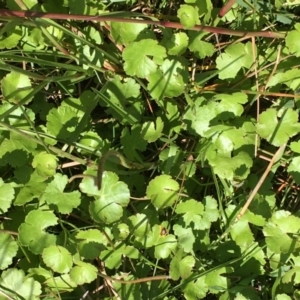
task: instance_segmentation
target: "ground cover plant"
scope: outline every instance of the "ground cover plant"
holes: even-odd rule
[[[104,1],[40,0],[1,0],[0,5],[0,78],[1,82],[0,135],[0,299],[279,299],[300,299],[300,240],[299,187],[300,181],[299,64],[300,42],[299,0],[229,1],[214,0],[156,1],[118,0]]]

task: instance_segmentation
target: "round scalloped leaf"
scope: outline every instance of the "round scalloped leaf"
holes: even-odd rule
[[[148,25],[146,24],[123,23],[121,23],[123,22],[111,22],[111,33],[117,44],[125,44],[125,45],[134,41],[135,41],[140,34],[147,29]]]
[[[115,245],[115,249],[111,249],[105,250],[101,252],[100,259],[104,261],[106,267],[110,269],[119,268],[122,263],[124,256],[134,259],[138,259],[140,255],[138,250],[135,248],[131,246],[127,246],[123,243],[122,243],[118,245]]]
[[[188,278],[191,274],[192,276],[192,268],[194,267],[195,263],[195,259],[191,256],[187,256],[182,259],[181,260],[181,255],[179,256],[174,256],[170,264],[170,275],[173,280],[179,280],[180,277],[184,279]]]
[[[124,65],[124,69],[127,75],[136,76],[142,78],[147,78],[150,74],[155,72],[157,68],[157,64],[162,64],[163,60],[166,55],[166,51],[164,47],[158,45],[158,41],[150,39],[146,39],[138,42],[135,42],[127,46],[123,53],[123,58],[125,62]]]
[[[185,87],[185,83],[187,83],[187,77],[183,65],[177,60],[170,60],[166,59],[163,63],[162,66],[149,76],[149,81],[148,88],[151,92],[151,96],[156,99],[161,99],[164,97],[170,97],[168,98],[176,97],[182,94]]]
[[[178,237],[178,243],[180,247],[181,248],[185,251],[183,252],[189,253],[193,251],[193,246],[195,242],[195,237],[194,235],[191,227],[187,228],[185,228],[178,224],[175,224],[173,227],[174,234]]]
[[[79,123],[78,110],[72,107],[64,105],[65,106],[60,106],[57,108],[52,108],[49,112],[46,118],[47,118],[47,128],[49,132],[50,133],[54,135],[58,138],[66,139],[73,135],[75,130]]]
[[[12,71],[12,72],[8,74],[2,79],[1,83],[1,87],[4,98],[6,100],[12,103],[18,103],[25,99],[33,90],[29,79],[28,76]],[[23,104],[27,104],[32,100],[33,96],[32,96],[27,99],[25,103],[21,103]]]
[[[155,250],[154,254],[156,259],[165,259],[169,257],[172,251],[176,251],[175,250],[177,246],[177,241],[175,236],[170,234],[170,235],[163,236],[159,236],[158,240],[156,242],[155,246]]]
[[[186,33],[184,32],[177,32],[179,33],[172,34],[172,35],[171,39],[167,39],[165,43],[165,45],[167,49],[169,55],[182,55],[186,50],[188,46],[189,39]]]
[[[241,180],[246,179],[250,172],[251,166],[252,168],[253,160],[249,154],[245,152],[238,152],[236,156],[231,157],[227,155],[222,155],[222,154],[214,156],[208,157],[210,165],[214,168],[214,172],[220,177],[228,180],[232,180],[236,179]]]
[[[97,278],[97,271],[98,271],[96,267],[88,263],[78,261],[76,264],[77,264],[70,272],[70,277],[77,285],[81,285],[87,283],[89,283],[93,281]]]
[[[300,156],[297,156],[292,159],[288,167],[288,171],[289,173],[293,178],[298,185],[300,182]]]
[[[178,198],[179,184],[168,175],[163,175],[155,177],[153,180],[151,180],[147,188],[147,192],[146,193],[148,198],[150,198],[152,203],[156,208],[161,209],[166,208],[164,207],[172,206],[174,203]]]
[[[28,213],[25,219],[25,222],[21,224],[18,230],[19,234],[19,240],[23,246],[27,246],[34,254],[41,254],[45,248],[56,243],[56,236],[52,234],[47,233],[45,230],[47,227],[56,225],[58,220],[52,211],[33,210]]]
[[[5,269],[12,263],[12,259],[16,256],[18,249],[18,245],[16,241],[8,234],[1,232],[0,233],[0,246],[1,244],[0,251],[0,270],[4,270]]]
[[[93,242],[101,244],[106,245],[108,244],[108,240],[105,234],[99,230],[97,229],[87,229],[89,230],[84,230],[80,231],[76,234],[76,238],[79,239],[84,240],[87,242]]]
[[[13,187],[9,184],[4,183],[1,177],[0,180],[0,210],[2,214],[8,211],[14,199],[15,192]],[[0,244],[1,246],[1,242]]]
[[[0,280],[0,290],[6,295],[10,296],[12,298],[3,297],[3,295],[1,292],[1,299],[19,299],[32,300],[36,300],[40,299],[41,292],[41,287],[40,283],[36,281],[32,278],[26,278],[23,270],[18,270],[14,268],[2,272]]]
[[[44,283],[45,285],[46,286],[52,289],[66,291],[73,291],[76,287],[77,286],[75,282],[71,279],[69,274],[62,274],[64,275],[52,277],[48,278],[47,279]]]
[[[180,23],[186,28],[191,28],[195,26],[197,24],[199,24],[199,18],[198,9],[195,7],[188,5],[184,5],[181,5],[177,12],[177,15],[180,20]]]
[[[104,249],[107,249],[104,246],[99,244],[100,243],[82,241],[82,242],[77,243],[77,247],[76,248],[78,252],[78,255],[82,258],[84,258],[88,260],[93,260],[97,258]]]
[[[185,299],[189,300],[200,299],[205,299],[205,298],[207,295],[208,287],[205,281],[205,276],[202,276],[195,281],[191,281],[184,285],[183,290]]]
[[[88,147],[92,149],[103,149],[105,145],[107,142],[102,140],[102,139],[97,133],[92,131],[87,131],[89,132],[85,132],[83,136],[80,140],[79,143],[84,146]],[[78,149],[79,152],[83,154],[88,154],[91,152],[84,149]]]
[[[45,248],[42,254],[43,260],[45,264],[55,272],[60,273],[67,273],[69,272],[71,268],[73,263],[72,260],[72,256],[70,252],[65,248],[60,246],[55,245]]]
[[[141,134],[142,135],[144,140],[148,141],[149,143],[154,142],[159,138],[161,137],[164,126],[164,124],[161,118],[159,116],[154,124],[154,122],[145,122],[142,127]]]
[[[270,108],[260,114],[259,119],[257,125],[257,132],[260,136],[264,138],[274,146],[280,146],[288,141],[290,137],[292,137],[297,134],[300,130],[300,123],[298,123],[298,112],[291,109],[286,109],[280,118],[278,118],[276,109]]]
[[[15,48],[18,44],[22,36],[22,31],[19,29],[21,28],[17,26],[11,30],[9,30],[6,32],[6,36],[3,34],[1,35],[0,40],[0,49],[10,49]],[[13,22],[12,20],[11,22]],[[7,27],[7,24],[6,25]]]
[[[62,214],[67,214],[72,212],[72,210],[80,205],[81,200],[80,196],[81,196],[79,191],[74,191],[67,193],[63,192],[68,182],[67,176],[60,174],[56,174],[51,182],[47,186],[42,195],[41,200],[46,202],[52,209],[53,207]]]
[[[98,191],[98,196],[94,202],[91,202],[89,209],[92,218],[97,222],[103,222],[107,224],[113,223],[121,218],[123,214],[123,208],[121,207],[126,207],[128,205],[130,198],[130,193],[128,188],[126,184],[122,182],[118,181],[118,177],[115,173],[109,172],[104,172],[102,178],[102,186],[100,191]]]
[[[41,152],[35,156],[33,160],[32,165],[36,170],[39,175],[45,177],[53,176],[56,173],[57,165],[58,158],[54,155],[50,154],[46,152]]]
[[[300,55],[300,47],[299,43],[300,35],[300,24],[299,23],[295,24],[295,30],[289,31],[286,37],[286,45],[288,48],[291,54],[293,54],[297,57],[299,57]]]
[[[129,219],[132,225],[134,232],[133,230],[133,234],[137,237],[144,237],[149,234],[150,230],[151,230],[148,217],[144,214],[141,214],[139,213],[130,217],[129,218]]]
[[[195,53],[198,57],[202,59],[209,56],[212,56],[215,50],[215,48],[213,44],[202,40],[204,37],[204,36],[203,32],[189,32],[189,40],[190,38],[189,50]]]
[[[223,53],[217,57],[216,61],[217,69],[220,70],[219,74],[219,78],[222,79],[235,78],[237,74],[242,67],[248,68],[252,65],[253,61],[253,49],[251,43],[242,44],[244,43],[235,43],[237,44],[232,44],[225,49],[225,53]]]

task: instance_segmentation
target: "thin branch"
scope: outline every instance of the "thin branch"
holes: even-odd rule
[[[231,9],[231,7],[235,4],[236,0],[230,0],[220,9],[219,16],[222,17]]]
[[[47,13],[28,11],[13,11],[0,9],[0,17],[8,17],[31,18],[44,18],[48,19],[73,20],[98,21],[107,22],[105,21],[114,22],[130,23],[141,24],[145,24],[165,27],[179,29],[187,29],[195,31],[201,31],[213,33],[218,34],[238,36],[249,37],[257,37],[276,38],[281,39],[285,38],[285,33],[280,32],[264,31],[246,31],[232,30],[227,28],[208,26],[201,25],[197,25],[191,28],[186,28],[181,24],[177,22],[161,21],[145,20],[124,18],[122,17],[114,17],[107,14],[100,16],[93,16],[70,14]]]

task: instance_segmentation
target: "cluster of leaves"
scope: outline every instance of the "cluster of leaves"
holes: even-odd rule
[[[283,11],[291,5],[290,1],[254,1],[251,6],[239,0],[221,21],[217,16],[221,1],[208,0],[167,1],[156,1],[147,5],[134,0],[114,1],[22,0],[23,4],[32,11],[92,15],[104,13],[113,17],[116,11],[124,11],[123,17],[139,18],[143,15],[129,11],[147,11],[158,16],[170,14],[184,26],[184,30],[151,27],[146,24],[111,22],[100,23],[8,18],[1,26],[0,47],[0,77],[3,100],[0,109],[1,146],[0,151],[0,167],[2,175],[0,182],[0,299],[80,299],[83,294],[96,298],[100,291],[105,298],[140,299],[283,299],[299,298],[300,239],[300,215],[297,211],[297,186],[300,182],[300,144],[298,59],[300,55],[300,25],[297,21],[297,8]],[[285,164],[277,162],[245,214],[232,228],[230,226],[268,164],[255,154],[255,149],[266,155],[286,143],[287,147],[283,157]],[[129,160],[145,168],[138,170],[124,168],[111,157],[106,163],[100,191],[91,176],[70,180],[72,176],[82,174],[96,176],[98,159],[110,149],[118,150]],[[244,30],[246,38],[223,37],[188,30],[198,24]],[[275,23],[275,29],[287,31],[285,40],[247,39],[247,30],[261,30]],[[153,277],[131,285],[109,279],[104,292],[99,282],[105,274],[123,280]],[[19,11],[18,1],[6,0],[1,7]],[[170,275],[170,280],[151,280],[160,275]],[[277,185],[288,179],[279,189]],[[222,235],[228,229],[229,235]]]

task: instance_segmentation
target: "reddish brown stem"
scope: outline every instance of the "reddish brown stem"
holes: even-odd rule
[[[236,0],[230,0],[220,9],[219,16],[222,17],[231,9],[231,7],[235,4]]]
[[[180,29],[185,29],[183,25],[177,22],[161,21],[146,20],[134,19],[129,19],[118,17],[114,17],[106,15],[102,16],[91,16],[83,15],[67,14],[47,13],[27,11],[16,11],[4,10],[0,9],[0,16],[10,17],[29,18],[37,18],[58,19],[65,20],[70,19],[74,20],[97,21],[101,21],[120,22],[127,23],[146,24],[171,28]],[[248,37],[257,37],[276,38],[281,39],[285,38],[285,33],[276,32],[268,31],[243,31],[233,30],[225,28],[208,26],[198,25],[188,29],[190,30],[207,32],[211,33],[229,35]]]

